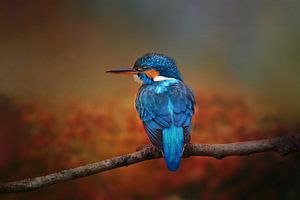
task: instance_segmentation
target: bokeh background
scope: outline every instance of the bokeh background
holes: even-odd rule
[[[64,0],[2,0],[0,4],[0,181],[2,182],[37,176],[131,152],[140,146],[149,142],[135,113],[134,98],[138,85],[129,77],[104,74],[104,70],[125,66],[132,66],[136,58],[148,52],[165,53],[175,58],[186,82],[193,88],[196,94],[198,107],[194,122],[193,143],[223,143],[264,138],[300,132],[300,4],[298,0],[228,1],[191,1],[169,0],[156,1],[136,0],[129,1],[85,0],[70,1]],[[60,184],[29,193],[5,195],[1,199],[189,199],[300,199],[300,158],[298,153],[283,158],[271,153],[241,157],[230,157],[220,161],[212,158],[199,157],[184,159],[180,170],[175,173],[168,172],[162,159],[149,161],[85,178]]]

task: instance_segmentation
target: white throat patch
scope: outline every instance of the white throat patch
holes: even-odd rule
[[[168,80],[175,80],[175,81],[178,79],[162,76],[156,76],[153,80],[154,82],[158,82]],[[133,75],[133,77],[134,81],[141,85],[143,84],[143,82],[137,75]]]
[[[134,81],[141,85],[143,84],[143,82],[137,75],[133,75],[133,77]]]
[[[162,76],[157,76],[152,80],[155,82],[163,81],[168,80],[175,80],[177,79],[173,78]]]

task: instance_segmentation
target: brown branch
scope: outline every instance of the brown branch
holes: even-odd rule
[[[147,160],[155,159],[162,157],[161,153],[156,150],[153,146],[145,147],[133,153],[116,157],[98,162],[74,168],[69,169],[43,176],[26,179],[18,181],[4,183],[0,183],[0,194],[23,192],[27,192],[51,185],[91,175],[116,168],[126,166]],[[237,143],[219,144],[191,144],[187,146],[182,157],[197,156],[208,156],[220,159],[227,156],[246,155],[263,152],[269,152],[271,151],[276,152],[283,156],[287,155],[288,153],[300,151],[300,134],[293,135],[288,135],[271,139],[241,142]]]

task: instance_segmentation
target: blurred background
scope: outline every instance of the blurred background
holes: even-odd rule
[[[45,174],[93,162],[134,151],[138,147],[149,142],[135,113],[134,96],[139,86],[130,77],[105,74],[105,70],[118,67],[132,66],[137,57],[149,52],[163,53],[173,57],[177,62],[186,82],[194,89],[198,105],[192,137],[192,143],[226,143],[253,139],[270,138],[275,136],[300,132],[300,2],[295,0],[265,1],[195,1],[166,0],[158,1],[135,0],[131,1],[87,0],[68,1],[64,0],[2,0],[0,7],[0,182],[11,181]],[[183,159],[180,171],[173,173],[168,172],[162,159],[149,161],[85,178],[56,185],[29,193],[5,195],[2,199],[177,199],[300,199],[300,158],[298,153],[283,158],[271,153],[243,157],[230,157],[220,161],[212,158],[198,157]]]

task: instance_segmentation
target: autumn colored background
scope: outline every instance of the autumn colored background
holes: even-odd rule
[[[255,139],[270,138],[274,136],[300,132],[300,2],[295,0],[271,1],[188,1],[172,0],[155,1],[137,0],[132,1],[84,0],[73,1],[61,0],[42,1],[2,0],[0,4],[0,182],[11,181],[45,174],[132,152],[138,147],[149,142],[136,115],[134,105],[134,95],[139,86],[131,78],[103,73],[107,69],[132,65],[136,58],[147,52],[165,53],[175,58],[186,82],[194,89],[198,105],[192,135],[192,143],[224,143]],[[5,195],[1,199],[224,199],[300,199],[300,155],[294,154],[283,158],[271,153],[241,157],[229,157],[220,161],[213,158],[199,157],[184,159],[179,171],[175,173],[168,172],[162,159],[148,161],[85,178],[60,184],[28,193]]]

